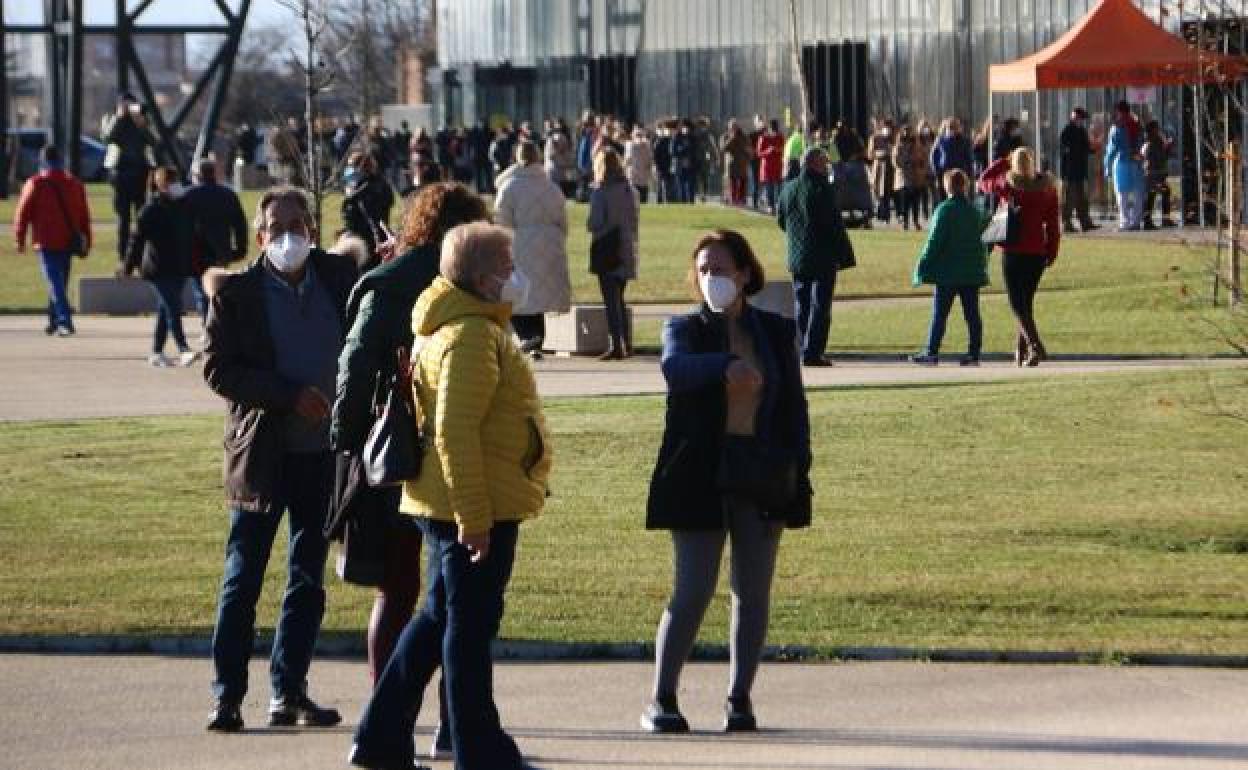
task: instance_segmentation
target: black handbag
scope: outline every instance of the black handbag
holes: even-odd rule
[[[981,235],[981,242],[985,245],[1007,248],[1016,243],[1020,235],[1021,223],[1021,214],[1020,207],[1011,200],[1007,199],[999,207],[989,223]]]
[[[325,533],[327,539],[341,542],[335,562],[335,571],[344,582],[365,586],[380,586],[384,576],[387,542],[389,538],[388,512],[383,491],[369,487],[363,477],[362,463],[358,454],[347,452],[336,453],[334,488]]]
[[[621,236],[619,227],[613,227],[601,235],[594,238],[590,245],[589,266],[589,272],[600,275],[611,272],[619,268],[622,263],[621,250]]]
[[[399,350],[400,363],[397,373],[384,380],[385,396],[380,402],[380,410],[363,446],[361,458],[365,480],[373,487],[395,486],[418,477],[424,450],[424,442],[414,406],[410,381],[404,374],[408,368],[402,364],[406,361],[406,351]]]
[[[798,485],[798,465],[796,457],[790,451],[764,444],[755,437],[727,435],[724,439],[716,482],[716,486],[721,493],[740,497],[754,502],[767,518],[782,518],[797,497]]]

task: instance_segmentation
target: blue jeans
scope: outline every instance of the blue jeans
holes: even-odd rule
[[[273,643],[270,664],[271,685],[275,695],[303,692],[315,642],[319,632],[325,605],[323,576],[328,546],[323,530],[334,478],[333,455],[328,452],[286,453],[282,459],[279,499],[268,513],[232,510],[212,648],[216,676],[212,688],[217,699],[240,703],[247,691],[249,659],[254,645],[256,605],[261,593],[266,566],[283,511],[289,513],[288,578]]]
[[[768,208],[774,211],[777,205],[780,183],[775,181],[766,181],[762,183],[762,188],[767,204]]]
[[[832,272],[828,278],[804,278],[794,277],[793,282],[795,297],[798,338],[803,360],[808,361],[820,358],[826,350],[830,324],[831,305],[836,283],[836,272]]]
[[[156,278],[149,281],[153,287],[157,302],[157,309],[152,348],[153,353],[163,352],[167,336],[171,332],[179,351],[189,351],[182,325],[182,295],[186,280],[183,276],[177,278]]]
[[[696,176],[696,172],[689,170],[682,170],[677,174],[678,194],[678,202],[685,203],[693,203],[695,200],[697,187]]]
[[[979,288],[975,286],[948,286],[936,285],[933,294],[932,314],[924,354],[934,356],[938,355],[946,328],[946,322],[954,301],[955,297],[960,299],[968,329],[969,340],[967,353],[970,358],[979,358],[982,346],[983,326],[979,311]]]
[[[49,325],[72,329],[72,311],[68,296],[68,283],[71,271],[72,257],[68,251],[56,251],[40,249],[40,255],[43,274],[48,285],[49,300],[48,313]]]
[[[511,575],[518,535],[517,522],[496,523],[492,531],[489,555],[483,562],[472,564],[469,551],[458,543],[456,524],[420,518],[427,550],[426,597],[419,614],[408,624],[359,721],[355,741],[370,756],[385,758],[399,765],[410,764],[413,752],[412,731],[425,689],[440,662],[449,703],[450,730],[455,754],[455,770],[513,770],[523,766],[519,748],[503,729],[493,698],[491,643],[498,633],[504,609],[504,594]]]

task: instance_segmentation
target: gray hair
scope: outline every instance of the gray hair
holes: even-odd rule
[[[510,231],[503,227],[485,222],[478,221],[459,225],[450,229],[443,238],[440,254],[439,270],[442,277],[461,289],[475,293],[476,279],[494,270],[500,258],[506,254],[512,240]]]
[[[266,226],[265,216],[268,208],[274,203],[283,202],[293,203],[302,211],[306,223],[310,229],[314,223],[309,202],[307,197],[303,190],[289,185],[270,187],[259,200],[253,222],[253,229],[257,232],[263,231]]]

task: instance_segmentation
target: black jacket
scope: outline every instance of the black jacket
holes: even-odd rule
[[[283,421],[293,409],[296,397],[305,384],[288,381],[276,372],[276,353],[268,325],[263,286],[265,266],[263,256],[242,273],[230,276],[213,296],[207,320],[204,377],[211,389],[228,401],[224,438],[224,488],[228,506],[254,512],[270,511],[279,485],[284,446]],[[357,274],[353,263],[344,257],[314,249],[308,259],[344,321],[348,296]],[[323,341],[327,345],[341,346],[341,339]]]
[[[401,346],[410,351],[413,342],[412,311],[416,300],[438,275],[439,249],[437,244],[426,244],[410,250],[394,260],[366,273],[352,291],[347,306],[347,335],[339,361],[337,385],[331,425],[331,442],[336,450],[353,451],[362,448],[372,421],[372,407],[378,376],[393,374],[397,360],[395,351]]]
[[[200,252],[200,268],[226,265],[246,256],[248,231],[245,214],[238,196],[228,187],[214,183],[204,183],[191,188],[182,199],[193,221],[196,247]]]
[[[362,179],[344,198],[342,204],[342,216],[345,230],[367,241],[371,258],[376,249],[378,238],[385,238],[377,223],[384,222],[388,225],[389,215],[394,202],[394,194],[388,182],[379,175],[371,174]]]
[[[1064,127],[1060,135],[1060,173],[1063,180],[1082,182],[1089,179],[1089,158],[1092,153],[1092,149],[1087,129],[1071,122]]]
[[[183,200],[156,195],[140,211],[136,230],[128,245],[124,266],[127,273],[136,270],[146,280],[188,277],[191,273],[191,259],[193,239],[193,224]]]
[[[725,318],[703,307],[699,312],[671,318],[664,327],[661,365],[668,387],[665,429],[649,492],[646,527],[650,529],[707,530],[724,528],[723,498],[715,489],[724,436],[727,405],[723,373],[735,356],[729,352]],[[793,528],[811,524],[811,509],[809,417],[795,341],[795,323],[780,316],[747,306],[739,322],[747,324],[756,344],[765,383],[756,423],[758,440],[770,446],[787,448],[799,458],[799,493],[790,510],[769,512]]]

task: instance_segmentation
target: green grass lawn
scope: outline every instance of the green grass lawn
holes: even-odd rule
[[[1248,409],[1242,370],[933,386],[855,387],[810,393],[816,449],[816,526],[786,534],[775,586],[771,643],[811,646],[827,654],[844,645],[1091,651],[1108,654],[1149,651],[1234,654],[1248,653],[1248,515],[1245,511],[1244,424],[1205,416],[1210,385]],[[219,417],[0,424],[0,603],[0,634],[208,634],[211,624],[226,522],[220,495]],[[525,526],[503,635],[516,640],[649,641],[669,590],[669,538],[642,529],[645,496],[662,420],[661,397],[552,400],[547,407],[555,437],[554,494],[543,517]],[[363,627],[372,593],[331,579],[326,631],[355,634]],[[275,550],[259,622],[270,627],[281,588],[283,548]],[[721,643],[726,637],[726,598],[721,595],[708,615],[702,639]]]

